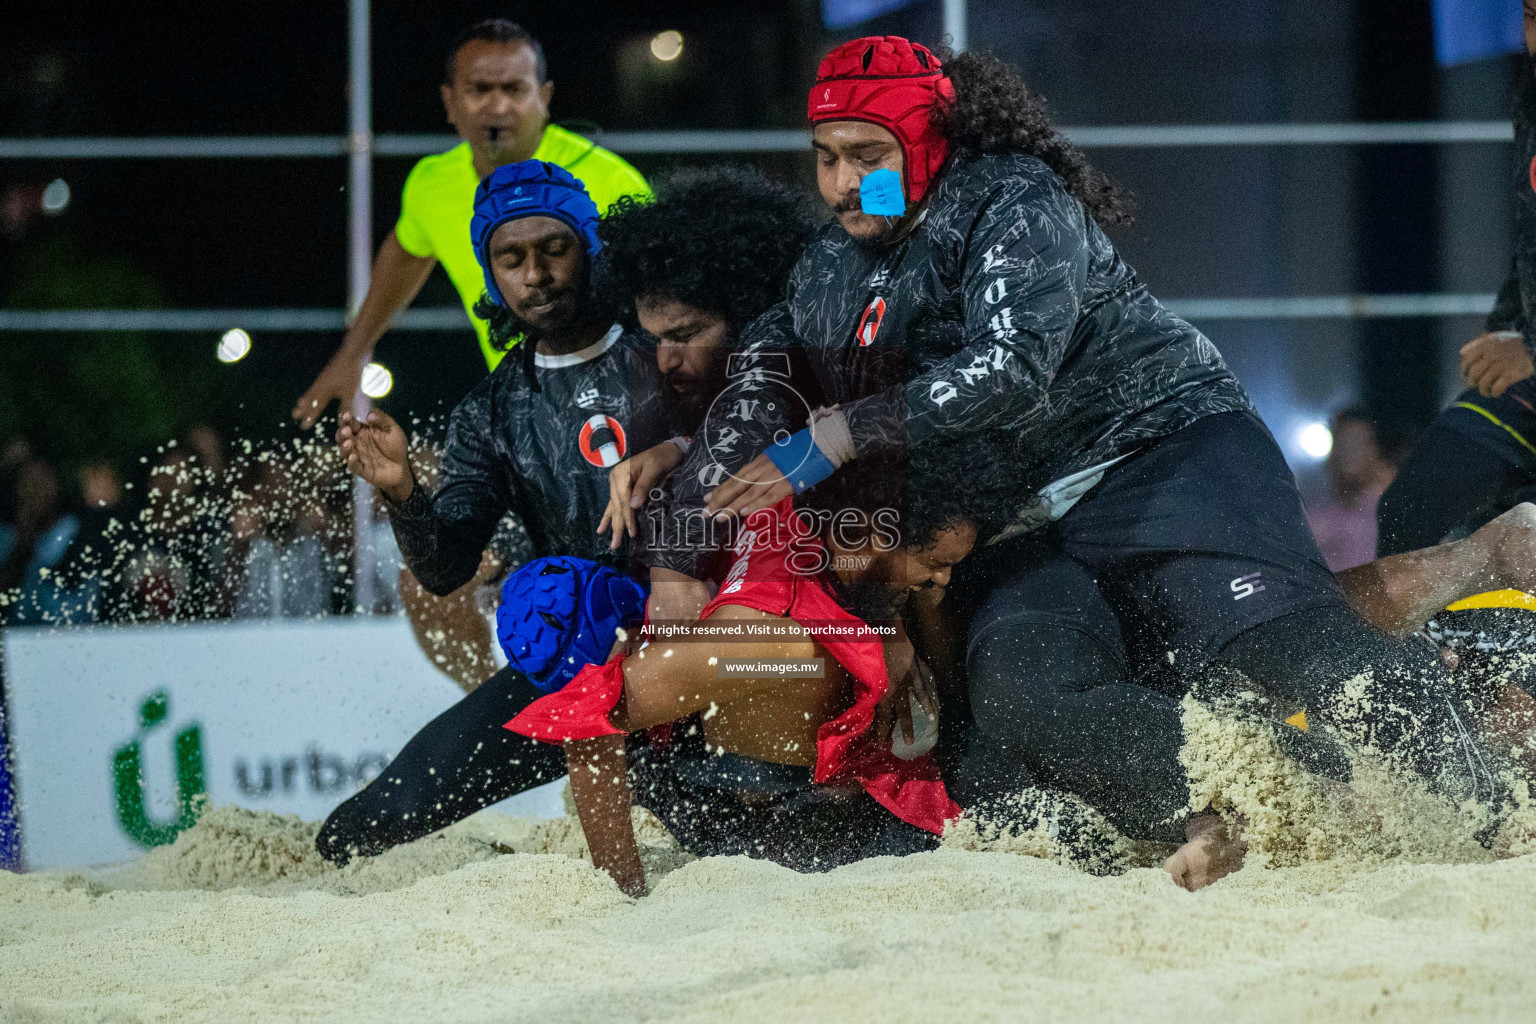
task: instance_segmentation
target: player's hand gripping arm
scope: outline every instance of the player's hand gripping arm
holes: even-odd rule
[[[377,341],[386,330],[392,317],[411,302],[425,282],[436,263],[436,259],[416,257],[405,251],[391,230],[382,244],[372,267],[369,287],[356,317],[348,329],[339,348],[310,387],[299,399],[290,415],[306,430],[322,416],[334,400],[343,410],[348,409],[359,386],[362,371]]]
[[[834,414],[845,426],[819,424],[817,430],[837,439],[846,438],[847,450],[821,452],[831,464],[879,450],[1015,425],[1039,403],[1063,362],[1080,313],[1087,275],[1092,230],[1083,207],[1063,190],[1030,181],[1003,183],[983,206],[967,236],[961,275],[966,345],[902,386],[844,404]],[[772,504],[790,492],[783,473],[763,454],[708,495],[707,512],[730,510],[743,517]]]
[[[610,492],[609,503],[596,530],[599,534],[612,530],[610,548],[616,551],[627,537],[640,538],[635,511],[641,508],[650,492],[665,475],[673,470],[683,460],[684,450],[670,439],[620,462],[611,469],[609,474]]]

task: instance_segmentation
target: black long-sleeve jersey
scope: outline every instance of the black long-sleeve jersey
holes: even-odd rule
[[[1495,305],[1485,323],[1488,331],[1516,331],[1522,333],[1527,347],[1536,353],[1536,340],[1528,329],[1536,312],[1536,76],[1529,72],[1514,119],[1515,158],[1512,170],[1512,182],[1515,204],[1514,231],[1514,251],[1509,275],[1498,293]]]
[[[534,356],[538,391],[530,385],[521,358],[506,359],[455,408],[450,421],[439,486],[432,495],[419,485],[404,503],[390,506],[391,521],[405,562],[426,589],[441,596],[468,582],[479,565],[481,554],[503,516],[511,511],[521,519],[536,555],[573,555],[624,568],[628,551],[610,552],[607,537],[594,532],[608,501],[608,469],[622,458],[664,440],[658,411],[654,349],[615,325],[600,341],[579,352],[561,356]]]
[[[832,223],[814,239],[792,273],[787,300],[743,332],[743,353],[803,346],[828,401],[841,404],[857,454],[969,434],[1018,466],[1021,482],[1031,490],[1110,460],[1211,414],[1252,409],[1249,399],[1208,338],[1158,304],[1057,174],[1039,159],[1019,153],[958,158],[939,183],[920,224],[896,244],[876,247],[857,242]],[[704,433],[734,442],[691,451],[668,495],[667,522],[689,521],[689,503],[722,474],[752,459],[776,430],[805,425],[758,422],[754,430],[723,428],[714,418],[737,410],[717,402]],[[688,573],[699,564],[691,553],[666,544],[645,551],[646,561]]]

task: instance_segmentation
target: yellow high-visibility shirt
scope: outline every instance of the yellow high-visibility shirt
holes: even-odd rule
[[[420,159],[409,175],[403,189],[401,215],[395,227],[396,238],[407,253],[420,258],[436,258],[448,274],[473,325],[489,368],[493,370],[505,354],[489,346],[487,323],[473,315],[472,308],[485,290],[483,274],[472,247],[469,228],[478,178],[469,144],[465,141],[449,151]],[[639,172],[619,156],[574,133],[550,124],[532,158],[561,166],[582,181],[601,213],[605,213],[622,196],[650,197],[648,185]]]

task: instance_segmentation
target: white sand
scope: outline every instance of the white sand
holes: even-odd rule
[[[655,893],[633,902],[580,858],[581,838],[569,820],[537,823],[482,815],[444,834],[343,871],[320,867],[307,844],[315,826],[225,808],[177,841],[113,877],[0,874],[0,1021],[71,1021],[531,1021],[689,1020],[838,1021],[1412,1021],[1536,1019],[1536,856],[1479,864],[1348,866],[1335,861],[1241,872],[1198,894],[1178,890],[1155,868],[1098,878],[1039,857],[949,848],[911,858],[872,860],[816,877],[737,857],[682,863],[658,829],[644,834]],[[497,847],[564,852],[504,854]]]
[[[1074,800],[1031,791],[951,830],[943,850],[807,876],[745,858],[690,859],[645,811],[635,815],[654,894],[635,902],[590,865],[574,818],[534,821],[482,814],[428,839],[336,871],[313,852],[314,824],[226,807],[212,811],[174,843],[112,873],[0,875],[0,1022],[308,1021],[515,1022],[694,1020],[911,1022],[1060,1021],[1536,1021],[1536,855],[1500,860],[1463,837],[1456,816],[1362,775],[1348,797],[1285,764],[1266,731],[1187,703],[1185,717],[1192,810],[1213,806],[1249,821],[1250,866],[1198,893],[1183,892],[1149,862],[1158,852],[1120,838],[1105,820]]]

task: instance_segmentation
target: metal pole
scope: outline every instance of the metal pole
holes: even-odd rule
[[[349,0],[349,174],[348,321],[356,316],[369,287],[372,251],[372,170],[370,23],[370,0]],[[365,614],[371,611],[374,601],[372,525],[372,488],[359,478],[353,485],[354,553],[354,610]],[[364,419],[371,409],[371,402],[360,390],[353,398],[353,414]]]
[[[367,291],[371,266],[372,224],[371,167],[372,153],[370,53],[370,0],[350,0],[349,65],[349,303],[349,315],[355,316]]]
[[[967,49],[967,17],[966,0],[943,0],[943,31],[950,47],[957,54]]]

